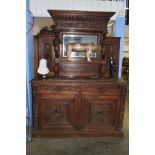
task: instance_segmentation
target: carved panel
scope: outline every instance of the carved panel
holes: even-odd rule
[[[47,66],[49,69],[51,73],[53,69],[53,57],[54,59],[53,49],[52,42],[53,38],[51,37],[45,37],[41,36],[43,37],[39,37],[39,60],[43,58],[45,58],[47,61]]]
[[[51,123],[62,123],[67,121],[67,115],[66,110],[67,112],[67,108],[66,104],[59,103],[58,101],[53,101],[56,102],[52,104],[50,103],[46,103],[48,102],[44,103],[48,105],[46,105],[46,111],[47,109],[46,114],[46,122]]]
[[[105,87],[101,86],[96,87],[94,86],[95,87],[89,86],[84,86],[83,89],[83,94],[94,93],[92,94],[104,95],[108,95],[119,94],[117,95],[121,94],[121,90],[122,88],[121,87],[107,86],[106,87],[104,86]]]
[[[72,21],[92,21],[92,22],[96,21],[94,22],[98,21],[98,22],[102,19],[104,20],[102,21],[103,23],[105,19],[105,22],[107,20],[108,22],[109,18],[97,17],[98,16],[95,17],[91,15],[93,14],[89,15],[88,16],[88,11],[86,16],[86,14],[81,15],[83,14],[79,15],[77,14],[73,14],[71,13],[73,12],[69,12],[72,14],[66,14],[63,13],[59,14],[55,14],[54,17],[56,20],[61,21],[63,19],[65,19],[69,21],[71,20]],[[82,11],[81,12],[82,14]]]
[[[110,71],[111,57],[113,61],[114,73],[113,78],[118,79],[118,74],[119,58],[119,50],[120,42],[120,38],[112,37],[106,37],[104,41],[103,50],[104,51],[102,51],[105,62],[105,69],[108,73],[110,78],[110,74],[111,70]]]
[[[114,122],[116,118],[115,117],[115,110],[114,112],[116,104],[115,100],[110,100],[112,99],[106,100],[107,99],[102,100],[96,99],[97,100],[93,99],[88,99],[87,97],[87,101],[91,106],[91,116],[90,120],[88,124],[88,128],[96,128],[98,126],[103,127],[110,126],[110,127],[114,126]]]
[[[77,93],[78,89],[77,87],[65,86],[67,87],[59,86],[52,86],[46,85],[43,85],[39,86],[38,90],[39,88],[39,92],[43,92],[46,91],[44,92],[58,93]]]
[[[104,30],[104,32],[107,32],[107,30],[105,26],[105,24],[103,24],[100,22],[96,23],[92,22],[86,22],[72,21],[60,21],[58,27],[58,29],[76,29],[80,30],[79,29],[84,31],[93,30],[100,31]]]
[[[47,67],[50,69],[48,70],[52,70],[52,43],[50,42],[46,43],[48,42],[44,43],[44,51],[43,56],[47,61]]]
[[[64,126],[62,125],[71,126],[71,121],[70,123],[71,117],[70,119],[69,105],[74,102],[74,99],[55,99],[51,97],[49,98],[41,98],[39,109],[40,113],[40,121],[39,119],[40,127],[41,129],[46,128],[44,129],[53,128],[57,128],[59,126]]]

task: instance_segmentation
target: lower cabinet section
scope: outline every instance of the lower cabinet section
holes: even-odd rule
[[[124,109],[126,89],[126,84],[119,82],[111,84],[102,82],[95,84],[89,83],[89,81],[81,83],[76,81],[71,83],[67,82],[59,81],[61,82],[51,81],[47,80],[43,82],[35,79],[32,83],[33,89],[33,119],[34,117],[33,126],[33,137],[51,137],[90,136],[123,136],[122,128],[123,124]],[[85,88],[88,87],[88,89]]]

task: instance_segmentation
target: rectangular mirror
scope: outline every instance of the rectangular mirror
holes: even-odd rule
[[[86,44],[88,43],[97,44],[97,35],[76,35],[64,34],[63,37],[63,57],[67,57],[67,53],[66,46],[68,43],[75,43]],[[79,57],[83,58],[81,57],[86,57],[85,52],[77,52],[73,51],[71,55],[71,57]],[[96,58],[96,52],[92,52],[91,58]]]

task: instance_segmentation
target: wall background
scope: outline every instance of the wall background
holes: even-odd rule
[[[116,12],[116,13],[112,18],[112,20],[116,20],[114,19],[118,16],[125,16],[126,0],[120,0],[118,1],[114,0],[108,1],[110,0],[37,0],[37,3],[36,0],[30,0],[30,9],[34,16],[43,17],[50,17],[47,11],[48,9],[52,9],[69,10],[78,10],[95,11],[109,11]]]

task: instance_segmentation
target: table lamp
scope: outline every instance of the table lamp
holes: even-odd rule
[[[41,76],[42,74],[42,78],[45,79],[46,79],[46,74],[50,73],[49,72],[49,69],[47,67],[47,60],[45,59],[41,59],[39,62],[39,67],[37,71]]]

